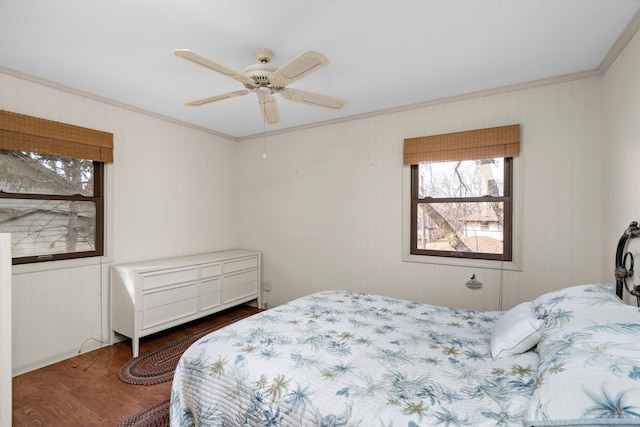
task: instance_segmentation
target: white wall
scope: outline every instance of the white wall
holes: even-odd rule
[[[545,292],[569,285],[613,280],[602,270],[603,179],[601,133],[601,78],[595,77],[570,82],[453,102],[267,137],[266,142],[268,159],[261,158],[263,138],[239,142],[238,162],[244,166],[237,173],[242,246],[263,250],[263,279],[272,281],[272,292],[263,295],[266,302],[276,305],[310,292],[335,288],[346,288],[443,305],[497,310],[500,297],[500,271],[402,262],[402,193],[407,189],[403,180],[402,150],[404,138],[519,123],[522,131],[521,158],[523,192],[515,195],[523,207],[522,271],[504,271],[504,309]],[[464,285],[473,272],[486,286],[480,291],[469,291]]]
[[[616,245],[623,232],[632,220],[640,221],[640,34],[636,34],[606,73],[604,79],[604,115],[605,129],[603,141],[605,172],[605,189],[603,204],[604,212],[605,245],[606,257],[603,261],[605,272],[613,271]],[[636,239],[627,245],[636,258],[640,259],[640,242]],[[635,282],[640,283],[637,277]]]
[[[77,354],[82,345],[82,351],[98,347],[100,341],[108,341],[108,269],[110,264],[152,259],[227,249],[239,246],[235,224],[234,188],[235,141],[61,89],[0,72],[0,109],[110,132],[114,134],[114,162],[106,167],[107,257],[79,262],[55,262],[13,267],[13,372],[17,374]]]
[[[0,233],[0,427],[7,427],[11,425],[12,415],[12,336],[11,332],[12,318],[12,310],[11,303],[12,299],[11,276],[11,245],[10,234],[6,233]]]

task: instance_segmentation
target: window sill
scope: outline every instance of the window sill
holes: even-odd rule
[[[503,270],[522,271],[522,267],[512,261],[498,261],[490,260],[470,259],[430,256],[406,254],[403,254],[402,262],[407,262],[444,265],[462,267],[482,268],[484,269]]]
[[[80,258],[75,259],[51,261],[24,264],[12,265],[12,275],[31,273],[45,271],[59,270],[96,265],[106,265],[110,263],[110,259],[105,256],[98,256],[94,257]]]

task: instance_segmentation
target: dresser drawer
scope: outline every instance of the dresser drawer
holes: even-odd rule
[[[197,282],[189,285],[163,290],[153,292],[149,292],[142,295],[142,299],[141,310],[147,310],[156,307],[164,306],[177,301],[194,298],[198,297],[198,287]]]
[[[141,314],[141,328],[142,330],[167,323],[189,316],[196,314],[198,310],[198,300],[196,296],[195,298],[187,299],[145,310]]]
[[[245,272],[223,277],[223,302],[226,303],[248,296],[257,295],[258,290],[257,269]]]
[[[160,271],[160,272],[146,274],[141,277],[141,289],[146,290],[176,284],[198,280],[198,267],[196,266],[186,268]]]
[[[252,257],[241,259],[236,260],[223,263],[223,272],[225,274],[234,272],[246,269],[251,268],[257,267],[257,257],[252,256]]]
[[[200,268],[200,278],[206,278],[218,276],[222,274],[222,264],[220,263],[215,263],[217,264],[212,264],[202,265]]]
[[[200,285],[199,300],[200,310],[204,311],[220,305],[221,301],[221,293],[220,291],[222,278],[215,278],[213,279],[203,280]]]
[[[222,278],[212,278],[214,279],[209,279],[201,281],[199,295],[203,295],[214,292],[220,292],[221,286]]]
[[[221,304],[221,296],[220,291],[206,294],[199,297],[200,311],[205,311],[217,307]]]

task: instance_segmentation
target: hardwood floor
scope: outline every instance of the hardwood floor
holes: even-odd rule
[[[25,426],[114,426],[131,416],[156,403],[170,396],[171,381],[151,386],[132,385],[121,382],[117,375],[120,367],[132,357],[130,339],[122,342],[93,351],[13,378],[13,398],[12,421],[14,427]],[[254,307],[244,305],[141,339],[140,350],[141,355],[158,347],[238,314],[259,311]]]

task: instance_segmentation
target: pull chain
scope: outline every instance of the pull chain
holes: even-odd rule
[[[265,117],[266,111],[265,106],[266,102],[262,102],[263,112],[263,153],[262,155],[263,159],[267,159],[266,148],[266,130]]]

